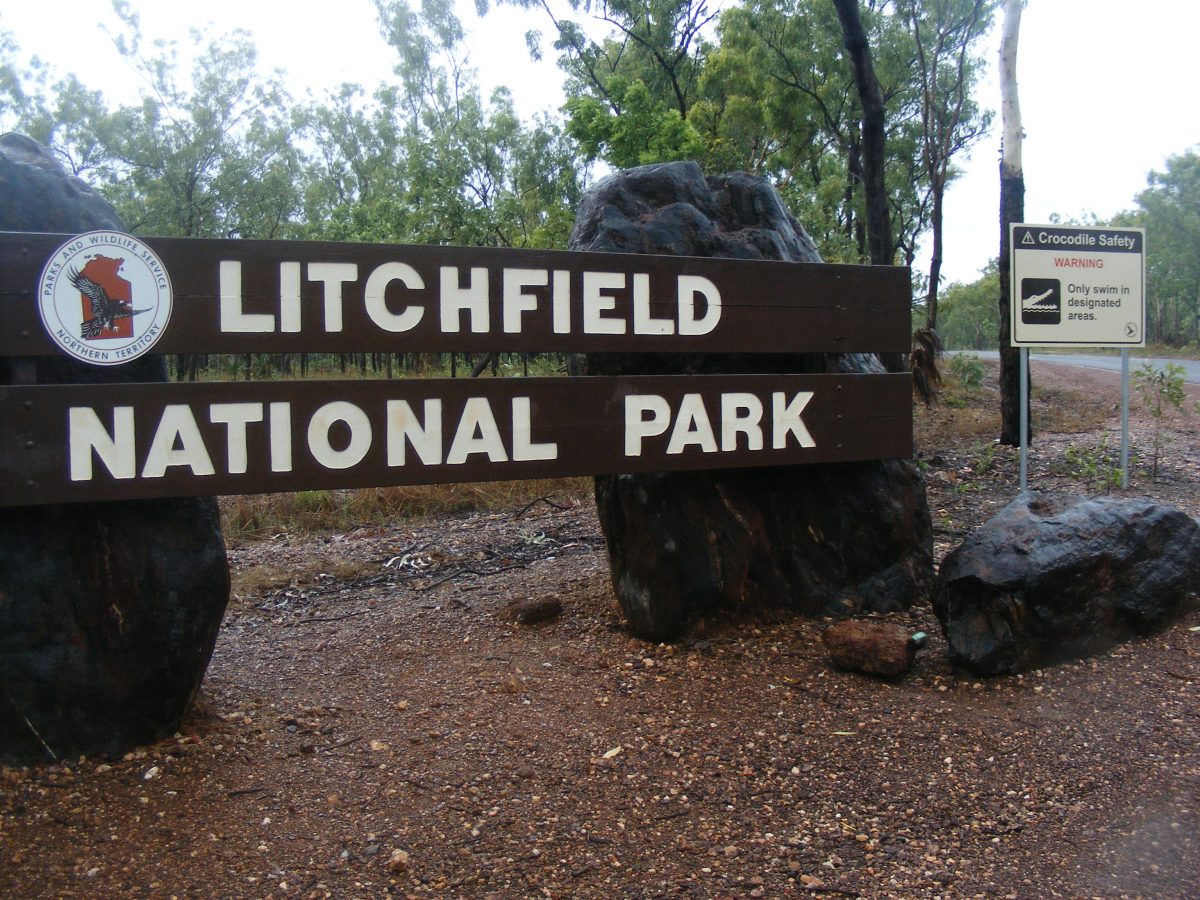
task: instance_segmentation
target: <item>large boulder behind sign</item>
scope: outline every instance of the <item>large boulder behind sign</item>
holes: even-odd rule
[[[0,508],[0,760],[33,761],[80,753],[117,752],[174,731],[195,694],[210,658],[229,593],[228,567],[214,500],[188,500]],[[26,137],[0,136],[0,229],[74,233],[100,228],[122,228],[113,209],[79,180],[69,177],[46,151]],[[35,373],[39,383],[165,380],[163,361],[146,357],[127,367],[93,367],[63,358],[41,358],[24,372],[4,359],[0,384],[9,384]]]
[[[1100,652],[1121,640],[1158,629],[1188,609],[1191,594],[1200,587],[1200,525],[1182,510],[1144,500],[1025,494],[976,531],[943,561],[933,607],[946,634],[951,662],[981,676],[1014,673]]]
[[[790,608],[809,615],[843,615],[900,610],[927,593],[933,581],[931,526],[922,479],[910,461],[890,461],[750,470],[597,477],[596,494],[600,521],[607,541],[614,589],[633,632],[652,640],[675,639],[695,616],[718,606],[761,604]],[[582,201],[570,247],[579,250],[820,262],[815,246],[766,180],[739,173],[706,179],[693,162],[642,167],[603,179]],[[883,372],[875,356],[860,354],[588,354],[582,368],[594,375],[638,374]]]

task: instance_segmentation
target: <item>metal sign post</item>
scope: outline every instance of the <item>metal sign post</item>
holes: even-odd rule
[[[1019,418],[1020,438],[1019,491],[1023,494],[1028,490],[1028,447],[1030,410],[1029,405],[1029,372],[1028,349],[1023,347],[1019,351],[1019,374],[1020,408]]]
[[[1121,422],[1122,432],[1121,455],[1121,485],[1122,489],[1128,488],[1129,457],[1130,453],[1129,414],[1129,402],[1130,398],[1129,387],[1129,364],[1130,356],[1128,348],[1121,348],[1121,374],[1122,382],[1121,405]]]

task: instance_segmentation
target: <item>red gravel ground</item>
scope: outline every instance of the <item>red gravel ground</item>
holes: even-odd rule
[[[908,677],[890,683],[830,668],[819,636],[825,624],[774,613],[703,621],[678,645],[650,645],[626,635],[610,588],[603,545],[591,503],[558,503],[424,523],[398,522],[316,537],[279,536],[230,548],[237,588],[206,683],[201,710],[176,737],[115,760],[80,759],[53,766],[0,770],[0,895],[15,897],[782,897],[1200,897],[1200,613],[1102,656],[1019,677],[975,680],[954,674],[927,600],[896,620],[931,637]],[[1016,455],[995,445],[994,388],[917,416],[940,557],[1015,494]],[[1033,487],[1084,491],[1100,483],[1084,462],[1115,446],[1116,378],[1100,372],[1034,367],[1048,423],[1032,459]],[[1174,419],[1161,477],[1136,474],[1130,495],[1158,497],[1200,514],[1200,450],[1195,417]],[[565,611],[547,625],[517,625],[505,611],[514,600],[558,597]],[[1149,420],[1137,418],[1135,441],[1147,456]]]

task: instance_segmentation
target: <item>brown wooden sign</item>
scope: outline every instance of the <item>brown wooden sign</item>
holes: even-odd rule
[[[0,505],[532,478],[566,475],[750,467],[912,456],[910,380],[906,375],[758,375],[313,382],[88,385],[0,387]]]
[[[324,243],[153,239],[100,230],[82,235],[0,234],[0,356],[65,354],[87,365],[116,366],[147,353],[399,352],[404,351],[784,352],[893,351],[908,349],[908,272],[904,269],[616,254]],[[912,454],[910,381],[905,375],[777,375],[170,384],[25,385],[0,387],[0,506],[619,473],[750,467],[905,457]]]
[[[102,248],[112,266],[149,266],[147,278],[173,288],[173,309],[152,334],[155,353],[211,353],[477,351],[798,352],[908,351],[911,327],[908,270],[900,268],[557,251],[311,242],[139,238],[112,234]],[[89,250],[84,239],[76,250],[69,235],[0,233],[0,355],[22,356],[60,353],[38,314],[38,298],[55,280],[69,293]],[[56,325],[60,345],[89,361],[116,364],[120,357],[103,360],[75,312]],[[153,320],[135,295],[124,313],[142,325]],[[137,341],[120,353],[139,352]]]

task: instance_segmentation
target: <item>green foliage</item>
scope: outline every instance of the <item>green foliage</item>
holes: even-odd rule
[[[204,43],[201,34],[192,33],[192,41],[201,46],[190,73],[180,75],[177,44],[161,41],[143,49],[138,16],[123,1],[113,6],[124,27],[115,47],[146,83],[146,93],[140,103],[110,110],[100,92],[88,89],[72,75],[52,82],[48,71],[34,60],[25,71],[6,61],[0,83],[11,125],[49,147],[74,174],[87,178],[113,203],[131,230],[145,234],[215,237],[280,237],[296,209],[299,155],[292,145],[297,128],[288,109],[289,99],[277,80],[258,75],[256,51],[245,33],[239,32]]]
[[[1071,443],[1063,454],[1069,476],[1083,483],[1090,488],[1108,493],[1121,486],[1122,476],[1120,462],[1110,450],[1106,433],[1097,447],[1080,447]]]
[[[347,85],[328,102],[309,110],[310,134],[319,149],[307,167],[304,208],[309,236],[351,240],[444,243],[480,246],[552,247],[565,245],[583,188],[583,167],[571,141],[558,124],[542,116],[527,125],[517,116],[510,93],[502,87],[485,99],[463,57],[463,29],[448,0],[426,0],[417,11],[401,0],[376,0],[384,35],[397,52],[396,84],[384,86],[367,101],[360,87]]]
[[[1193,150],[1168,158],[1163,172],[1151,172],[1148,177],[1149,187],[1137,196],[1138,209],[1117,219],[1115,224],[1146,227],[1147,336],[1150,340],[1178,347],[1193,344],[1200,345],[1200,152]]]
[[[984,369],[979,357],[973,354],[956,354],[950,357],[949,368],[952,375],[963,388],[970,390],[978,389],[982,385],[984,378]]]
[[[950,349],[971,350],[995,349],[999,325],[998,319],[999,279],[997,262],[992,260],[976,281],[968,284],[955,283],[946,288],[941,297],[938,330],[946,347]]]
[[[976,446],[972,455],[972,468],[977,475],[986,475],[995,468],[998,448],[998,442],[988,442]]]
[[[276,76],[261,76],[254,47],[245,33],[191,38],[198,48],[190,71],[183,72],[176,43],[142,41],[137,12],[120,0],[113,7],[123,26],[114,44],[147,85],[142,102],[114,109],[71,76],[57,81],[35,60],[22,68],[13,39],[0,32],[0,120],[46,144],[76,173],[96,184],[136,233],[180,236],[338,239],[513,246],[563,246],[570,232],[586,169],[561,125],[542,116],[527,126],[516,113],[510,93],[502,89],[484,98],[463,59],[463,30],[449,0],[425,0],[418,11],[401,2],[377,1],[383,32],[397,52],[396,80],[367,95],[359,85],[345,85],[321,102],[295,106]]]
[[[321,100],[296,105],[273,75],[261,74],[254,48],[246,34],[193,35],[195,64],[184,72],[176,44],[143,42],[132,5],[120,0],[113,5],[123,25],[116,45],[147,86],[143,101],[112,110],[101,93],[70,77],[58,79],[36,61],[22,63],[12,37],[0,32],[0,119],[48,144],[71,169],[102,189],[134,229],[145,234],[333,239],[530,247],[565,245],[592,160],[620,167],[694,157],[709,171],[745,170],[769,176],[830,261],[862,262],[866,256],[859,103],[835,10],[827,0],[753,0],[719,9],[709,0],[571,0],[565,17],[539,0],[500,0],[545,12],[567,84],[565,118],[520,119],[507,90],[484,96],[466,59],[463,28],[452,0],[374,0],[383,34],[395,51],[395,79],[369,91],[347,84]],[[993,4],[976,0],[864,0],[861,12],[887,111],[888,189],[897,259],[910,263],[936,209],[936,193],[955,173],[951,158],[973,140],[987,117],[973,97],[979,67],[971,41]],[[941,316],[949,346],[980,347],[995,342],[988,313],[947,290]],[[1165,190],[1183,177],[1172,168],[1157,187]],[[531,52],[541,53],[541,40],[531,34]]]
[[[990,26],[995,5],[991,0],[897,0],[896,12],[906,23],[915,48],[913,69],[916,93],[919,99],[919,157],[927,184],[930,209],[931,257],[926,297],[927,327],[936,330],[938,323],[944,193],[954,174],[952,160],[984,136],[992,117],[972,99],[972,90],[983,75],[984,62],[975,49]]]
[[[1158,476],[1160,458],[1168,442],[1168,437],[1165,427],[1165,419],[1171,409],[1185,414],[1184,403],[1186,399],[1184,375],[1184,367],[1174,363],[1167,363],[1163,368],[1157,368],[1147,361],[1134,372],[1135,388],[1154,423],[1152,476]]]
[[[851,68],[846,61],[841,28],[833,5],[823,0],[754,0],[724,11],[718,27],[719,48],[709,53],[693,118],[709,147],[708,162],[767,175],[775,182],[786,202],[817,242],[824,257],[831,261],[861,262],[867,259],[861,160],[861,110]],[[887,112],[887,167],[894,242],[903,260],[914,257],[916,234],[929,221],[918,198],[919,173],[911,119],[911,46],[898,19],[869,4],[862,14]]]
[[[603,159],[617,168],[627,168],[650,163],[692,159],[702,154],[704,145],[692,125],[681,117],[678,111],[655,99],[641,78],[629,83],[620,82],[609,85],[610,94],[623,110],[620,115],[613,114],[611,107],[593,97],[579,96],[569,98],[565,106],[568,117],[567,133],[577,141],[585,157],[590,160]]]
[[[506,0],[519,6],[543,9],[555,33],[560,65],[566,73],[568,130],[586,156],[619,168],[686,158],[696,159],[707,171],[743,170],[769,176],[829,261],[863,262],[867,259],[862,170],[861,111],[836,11],[827,0],[749,0],[714,14],[706,0],[622,0],[600,4],[570,0],[571,12],[592,15],[593,29],[554,14],[541,0]],[[970,97],[982,65],[971,48],[986,28],[992,4],[978,0],[923,0],[905,5],[875,0],[864,4],[863,17],[887,110],[888,187],[896,255],[908,264],[916,257],[918,239],[940,207],[940,193],[956,173],[949,161],[986,129],[987,118]],[[592,39],[596,23],[608,28],[604,36]],[[540,36],[533,36],[534,53],[540,53]]]
[[[326,490],[308,490],[297,492],[294,499],[295,507],[298,512],[310,514],[327,512],[333,508],[336,502],[333,492]]]

